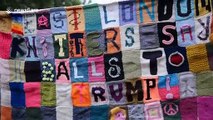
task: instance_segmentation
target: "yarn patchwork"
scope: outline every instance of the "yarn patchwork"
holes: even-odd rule
[[[131,0],[127,1],[114,2],[107,4],[95,4],[43,9],[31,12],[14,12],[8,13],[4,11],[0,11],[0,56],[1,120],[198,120],[211,120],[213,117],[213,106],[211,102],[213,98],[213,21],[212,16],[213,2],[210,0]]]

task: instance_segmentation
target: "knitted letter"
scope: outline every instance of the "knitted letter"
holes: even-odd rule
[[[160,0],[162,1],[158,1],[158,19],[159,21],[170,20],[173,15],[173,6],[174,0]]]
[[[143,0],[139,0],[139,13],[140,23],[155,22],[157,19],[156,13],[157,11],[157,6],[156,8],[157,4],[157,1],[155,0],[149,0],[151,1]]]
[[[69,53],[71,57],[83,57],[87,56],[86,43],[85,36],[84,38],[84,33],[74,33],[70,34],[69,46],[71,48],[69,49],[70,53]]]
[[[121,1],[123,2],[119,2],[119,13],[120,19],[119,17],[120,21],[120,25],[123,25],[131,23],[137,23],[136,9],[136,5],[135,1]]]
[[[177,0],[175,1],[176,9],[176,20],[181,20],[194,16],[194,0]]]
[[[177,35],[176,26],[174,22],[166,22],[162,23],[158,23],[158,35],[161,48],[162,47],[164,47],[177,46]]]
[[[88,59],[86,58],[74,58],[70,59],[71,77],[72,81],[73,82],[84,82],[88,81]]]
[[[68,41],[67,34],[55,34],[53,35],[54,41],[55,54],[55,58],[68,58],[69,56],[68,52],[69,50],[68,45]]]
[[[201,0],[195,0],[195,8],[196,16],[206,15],[204,14],[211,12],[211,1],[209,0],[203,0],[205,1]]]
[[[121,47],[120,39],[120,35],[119,28],[111,28],[104,30],[105,38],[106,52],[109,53],[114,53],[120,51],[120,45]]]
[[[105,71],[106,81],[115,81],[124,79],[123,65],[122,62],[122,53],[120,52],[113,54],[105,54],[104,57]]]
[[[142,78],[143,84],[142,82],[144,93],[144,101],[145,103],[150,102],[151,102],[155,101],[160,100],[158,89],[157,82],[158,84],[158,78],[156,77],[144,77]]]
[[[130,80],[126,82],[125,81],[126,87],[126,91],[127,101],[130,103],[135,103],[142,102],[143,100],[143,92],[142,85],[142,81],[141,79],[137,79],[132,82],[132,79],[130,82]]]

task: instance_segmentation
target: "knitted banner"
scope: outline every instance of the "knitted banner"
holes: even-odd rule
[[[74,6],[55,8],[42,9],[37,11],[15,12],[10,13],[4,12],[0,12],[0,62],[1,102],[1,120],[198,120],[213,120],[213,33],[212,4],[212,0],[128,0],[130,1],[116,2],[108,4],[92,4],[84,6]]]

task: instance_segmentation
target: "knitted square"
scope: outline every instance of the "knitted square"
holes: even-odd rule
[[[36,46],[37,44],[38,57],[41,59],[53,59],[54,57],[54,51],[53,42],[52,33],[51,35],[50,30],[42,30],[42,33],[41,31],[37,32],[37,36],[39,37],[36,37]]]
[[[24,37],[26,46],[25,50],[26,48],[27,50],[26,49],[27,52],[25,56],[25,61],[38,61],[39,60],[38,51],[38,45],[36,43],[38,42],[37,39],[38,36],[34,35],[30,36],[28,36]]]
[[[159,75],[161,76],[169,74],[167,73],[166,62],[166,57],[165,52],[163,48],[155,48],[157,49],[141,50],[140,60],[141,66],[142,77],[143,76]]]
[[[158,21],[158,16],[157,5],[158,1],[156,0],[147,1],[147,0],[146,1],[142,0],[139,0],[138,3],[137,9],[138,23],[147,23],[154,22]]]
[[[11,30],[12,33],[20,35],[23,35],[23,28],[24,30],[23,25],[23,15],[19,13],[14,13],[10,14],[12,19]]]
[[[24,35],[31,35],[36,34],[37,30],[36,18],[36,14],[34,13],[27,13],[23,15],[23,23],[24,31]]]
[[[213,107],[212,103],[211,105],[213,98],[212,96],[201,96],[197,98],[197,109],[198,107],[197,111],[198,117],[200,120],[205,120],[212,119],[213,115],[213,110],[212,112]]]
[[[12,20],[10,15],[8,15],[10,14],[5,11],[1,11],[0,14],[1,17],[0,22],[0,31],[6,33],[10,33],[11,32],[11,28]]]
[[[28,49],[27,48],[25,38],[20,36],[15,35],[11,36],[13,37],[11,45],[10,56],[11,59],[20,60],[25,60],[25,56],[27,56]]]
[[[197,45],[186,47],[187,52],[187,56],[189,65],[189,70],[196,73],[203,71],[209,70],[210,69],[208,61],[207,52],[205,45],[206,44],[199,44]]]
[[[144,108],[144,104],[133,104],[131,105],[127,105],[128,109],[128,115],[130,120],[145,120],[145,116],[144,113],[145,115],[144,111],[145,113]]]
[[[51,29],[52,33],[66,33],[68,32],[67,23],[68,23],[67,20],[67,15],[65,9],[66,8],[54,8],[50,9],[50,18],[53,18],[51,19],[50,19]]]
[[[129,25],[125,25],[120,27],[121,41],[121,47],[122,51],[129,50],[141,49],[140,48],[140,40],[139,29],[139,25],[135,24],[131,24]]]
[[[145,115],[145,119],[147,120],[151,120],[149,119],[153,120],[151,119],[156,120],[164,120],[163,114],[160,102],[153,102],[149,103],[146,103],[144,107]]]
[[[12,111],[12,119],[15,120],[25,120],[26,116],[26,108],[23,107],[15,108],[13,106]]]
[[[9,83],[11,94],[11,106],[14,107],[25,107],[25,96],[24,87],[23,83],[15,83],[11,82]]]
[[[28,83],[24,83],[24,87],[25,95],[26,99],[25,97],[26,104],[26,107],[40,107],[41,105],[41,94],[40,92],[41,86],[39,82],[26,82]]]
[[[211,70],[213,70],[213,51],[212,47],[213,49],[213,44],[211,43],[207,43],[206,46],[207,53],[209,65]]]
[[[71,58],[70,61],[70,66],[71,78],[72,82],[87,82],[89,77],[88,72],[88,58]]]
[[[123,81],[118,81],[114,82],[109,82],[105,83],[107,84],[108,95],[110,96],[108,96],[109,100],[109,104],[112,105],[121,105],[126,104],[126,87]]]
[[[41,111],[42,119],[49,120],[56,120],[56,108],[54,107],[41,107]]]
[[[72,91],[71,95],[73,104],[73,106],[80,107],[87,107],[91,105],[91,98],[89,90],[89,84],[87,83],[77,82],[79,83],[73,83],[72,86]]]
[[[202,1],[196,0],[195,3],[195,11],[196,15],[195,13],[196,17],[205,15],[206,14],[210,12],[211,12],[211,2],[208,0],[209,1],[204,4],[203,5]]]
[[[179,86],[180,94],[180,98],[187,98],[197,96],[196,81],[196,77],[194,73],[190,72],[181,72],[183,73],[179,73]]]
[[[177,46],[177,36],[176,27],[176,23],[174,22],[161,22],[163,23],[158,23],[158,35],[159,39],[160,47],[166,47]]]
[[[200,96],[205,96],[203,95],[209,96],[213,96],[213,72],[211,71],[207,71],[199,73],[196,75],[196,82],[197,94]]]
[[[161,100],[161,101],[174,100],[179,99],[180,97],[179,88],[179,84],[178,75],[176,74],[169,74],[171,75],[164,76],[160,76],[158,82],[158,89]]]
[[[8,83],[7,84],[3,83],[2,85],[2,82],[0,86],[1,88],[1,106],[11,107],[11,92],[10,87]]]
[[[85,22],[85,31],[88,32],[93,31],[100,30],[102,29],[101,20],[99,8],[97,4],[89,4],[91,5],[86,5],[83,7],[84,11],[84,16],[86,21]]]
[[[167,66],[167,70],[169,74],[178,73],[182,72],[189,71],[189,65],[186,52],[186,48],[182,47],[177,47],[177,46],[175,47],[171,47],[163,49],[165,50],[167,60],[166,64]]]
[[[105,76],[104,63],[104,59],[103,55],[101,56],[93,57],[89,57],[88,60],[88,70],[89,78],[89,82],[102,82],[106,81]]]
[[[41,120],[42,118],[42,112],[40,108],[35,108],[31,107],[33,108],[26,108],[26,120]]]
[[[90,120],[91,112],[90,108],[88,107],[73,107],[73,120]]]
[[[125,79],[131,79],[136,78],[141,76],[141,72],[140,57],[140,51],[138,50],[130,50],[126,51],[123,51],[122,54],[123,54],[122,56],[122,60],[123,64],[124,72]]]
[[[109,81],[114,81],[123,80],[124,78],[123,66],[122,59],[122,53],[120,52],[112,54],[104,54],[104,58],[105,70],[105,75],[107,83]]]
[[[118,27],[114,27],[116,28],[109,28],[104,30],[105,40],[106,51],[105,52],[109,54],[111,53],[115,53],[120,51],[121,49],[121,43],[120,28]]]
[[[9,71],[10,75],[10,81],[13,82],[26,82],[26,77],[24,71],[25,65],[25,61],[14,60],[10,60],[8,61],[9,65],[9,67],[10,73]]]
[[[86,57],[87,55],[86,41],[85,37],[85,33],[83,32],[78,32],[76,33],[72,33],[68,34],[69,42],[69,55],[71,58],[82,57]]]
[[[119,10],[118,10],[119,8],[118,3],[114,2],[114,3],[102,5],[99,5],[100,16],[101,18],[102,29],[104,29],[112,27],[118,27],[119,25]]]
[[[195,35],[195,22],[193,17],[191,18],[189,18],[185,20],[177,21],[176,22],[176,27],[178,39],[178,46],[182,47],[186,47],[187,46],[196,44]]]
[[[156,23],[151,23],[153,24],[147,24],[143,25],[143,24],[139,26],[140,42],[140,49],[147,49],[156,48],[160,46],[158,34],[158,30],[157,25]]]
[[[194,15],[194,4],[195,4],[193,0],[191,0],[187,1],[189,0],[178,1],[180,0],[176,1],[175,0],[174,5],[176,5],[175,10],[175,15],[176,15],[175,17],[177,21],[185,20],[186,19],[190,17],[193,17]]]
[[[12,120],[12,108],[11,107],[1,106],[1,120]]]
[[[0,52],[1,50],[0,54],[0,58],[7,59],[11,58],[10,57],[10,49],[12,42],[12,38],[11,34],[4,33],[0,32],[0,43],[1,41],[0,48]]]
[[[180,107],[181,119],[192,120],[196,120],[198,116],[197,115],[197,109],[198,111],[197,104],[197,97],[192,97],[194,98],[182,99],[180,101]]]
[[[142,103],[143,101],[143,93],[142,82],[141,78],[134,78],[136,79],[127,80],[125,81],[126,89],[126,96],[128,104],[135,103]]]
[[[160,0],[162,1],[158,1],[158,20],[161,21],[175,21],[175,13],[174,15],[176,6],[176,4],[173,4],[176,2],[173,0],[168,1],[166,0]]]
[[[90,86],[90,93],[92,104],[93,106],[100,105],[104,105],[109,104],[108,95],[107,89],[106,88],[106,84],[103,82],[94,82],[89,84]]]
[[[203,16],[196,19],[195,22],[195,29],[196,39],[196,43],[208,43],[209,41],[210,31],[211,33],[210,28],[210,26],[212,14],[207,14]]]
[[[68,39],[68,35],[65,33],[61,33],[57,34],[53,34],[52,38],[53,36],[54,45],[55,57],[56,59],[60,59],[69,58],[69,52]]]
[[[106,49],[105,42],[106,44],[105,40],[105,36],[103,31],[93,31],[95,32],[90,32],[86,34],[86,41],[88,56],[90,57],[94,57],[98,56],[103,55]]]
[[[180,108],[179,102],[181,101],[178,100],[175,100],[171,101],[167,101],[161,102],[162,109],[164,116],[164,120],[179,120],[181,119]]]
[[[25,64],[24,73],[25,71],[26,78],[26,82],[40,82],[42,78],[41,79],[41,74],[40,61],[26,61]]]
[[[84,10],[82,6],[72,6],[70,7],[66,7],[67,23],[68,31],[69,33],[74,32],[81,31],[85,31],[85,21]],[[87,20],[89,17],[90,16],[87,16]],[[91,15],[93,15],[92,12]],[[95,11],[97,10],[96,8]],[[88,11],[91,12],[93,11]]]
[[[63,106],[58,107],[60,106],[56,107],[56,119],[59,120],[69,120],[73,118],[73,108],[71,107],[67,107],[65,106],[61,107]]]
[[[116,107],[111,107],[109,111],[109,119],[112,120],[118,120],[116,119],[121,120],[119,119],[129,120],[128,117],[128,110],[126,106],[114,106]]]
[[[70,83],[71,82],[70,79],[70,70],[69,63],[69,59],[55,59],[55,63],[56,73],[56,82],[61,82]]]
[[[56,103],[57,101],[56,106],[64,107],[62,106],[71,107],[72,107],[71,94],[71,89],[72,91],[71,87],[72,87],[71,83],[56,83]]]
[[[127,25],[125,24],[137,23],[137,18],[136,7],[136,3],[133,1],[121,1],[123,2],[119,2],[119,18],[120,26]]]
[[[46,10],[39,12],[36,13],[37,26],[37,30],[51,29],[50,16],[49,10],[44,11]]]
[[[102,105],[98,106],[91,106],[90,111],[90,120],[108,120],[108,116],[110,116],[108,114],[109,106],[105,105]]]
[[[144,103],[159,101],[160,99],[159,93],[158,90],[158,84],[157,86],[158,81],[158,77],[156,76],[157,77],[153,76],[149,76],[151,77],[142,77],[142,82],[144,95],[143,99]]]
[[[10,71],[11,73],[10,67],[9,60],[4,59],[0,59],[0,65],[1,67],[0,72],[1,76],[0,79],[0,83],[3,83],[8,84],[9,83],[11,79],[10,80],[11,76]]]
[[[54,83],[48,82],[42,82],[41,85],[41,91],[42,103],[41,101],[42,106],[52,107],[56,106],[56,87]]]
[[[42,73],[41,71],[42,81],[45,82],[54,82],[55,80],[55,61],[52,59],[48,59],[46,60],[42,60],[40,65],[41,69]]]

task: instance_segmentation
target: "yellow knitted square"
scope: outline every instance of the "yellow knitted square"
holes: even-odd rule
[[[208,62],[207,53],[206,49],[205,44],[197,44],[199,45],[195,45],[186,47],[187,51],[187,55],[189,66],[190,71],[194,72],[195,73],[202,72],[200,71],[205,71],[210,69],[209,66]]]

